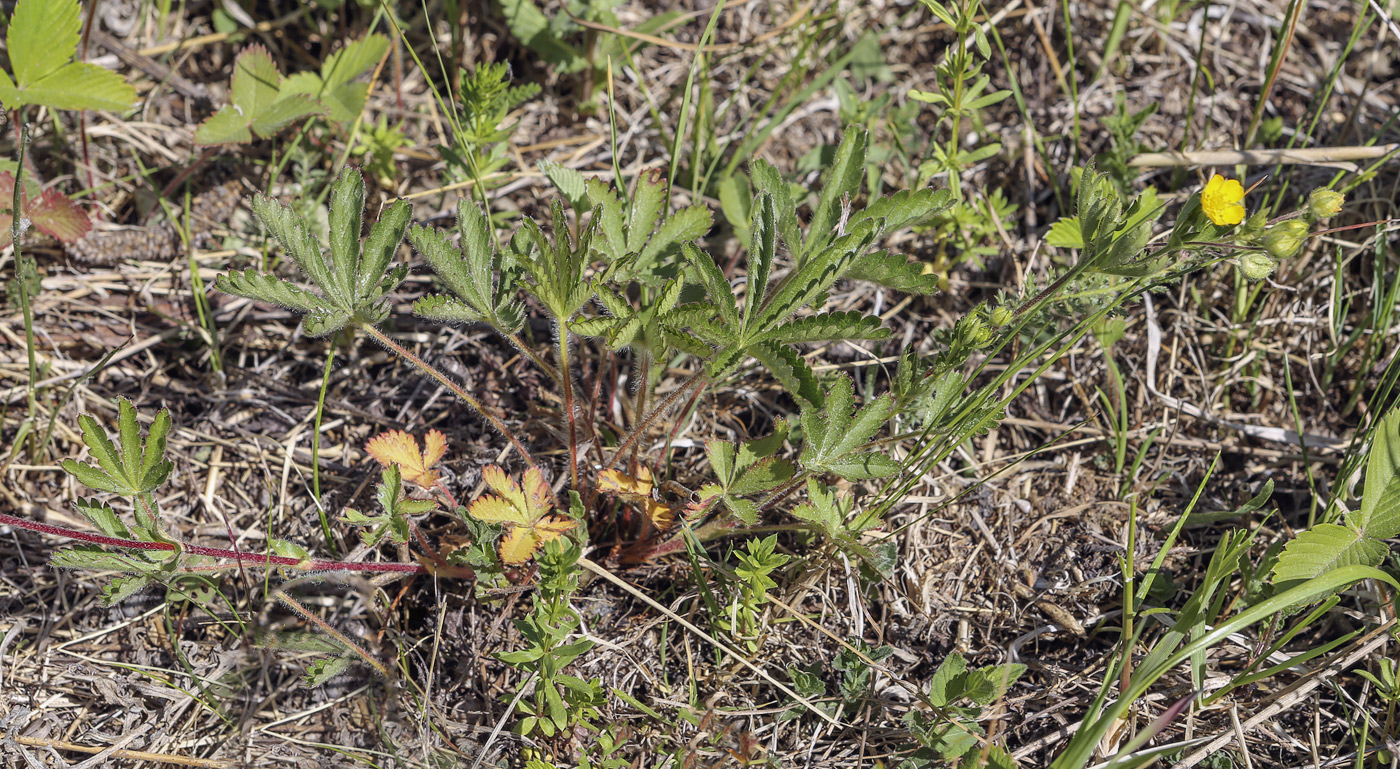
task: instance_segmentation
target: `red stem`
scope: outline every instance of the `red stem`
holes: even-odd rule
[[[32,531],[84,542],[128,549],[168,551],[180,550],[194,555],[235,560],[240,564],[269,566],[273,565],[295,567],[310,571],[331,571],[427,574],[429,570],[422,565],[387,562],[352,562],[309,559],[305,561],[292,557],[250,553],[188,544],[179,546],[171,543],[144,541],[112,537],[52,525],[0,513],[0,523]]]

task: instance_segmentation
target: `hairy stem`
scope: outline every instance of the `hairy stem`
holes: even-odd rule
[[[614,453],[612,457],[604,463],[602,469],[610,469],[640,438],[660,416],[668,411],[689,389],[697,384],[703,384],[707,379],[703,368],[682,383],[678,389],[669,395],[645,417],[638,423]]]
[[[533,458],[503,421],[486,409],[484,405],[451,379],[407,349],[394,341],[373,325],[366,324],[361,327],[374,339],[409,362],[448,389],[485,419],[509,441],[527,464],[535,465]]]
[[[542,357],[523,342],[516,334],[507,332],[497,329],[498,333],[509,342],[520,352],[524,355],[552,380],[557,384],[561,383],[560,375],[557,369],[546,361]]]
[[[342,633],[316,615],[280,588],[273,595],[298,614],[351,651],[368,664],[375,668],[384,678],[388,679],[392,677],[388,668],[371,654]]]
[[[333,539],[327,515],[322,500],[319,479],[319,455],[321,426],[323,418],[325,401],[335,354],[335,342],[331,340],[323,371],[321,386],[319,392],[313,426],[312,443],[312,467],[313,493],[325,542],[333,553],[338,551]]]
[[[33,314],[27,276],[21,251],[22,190],[27,143],[23,124],[24,114],[22,105],[13,111],[13,121],[17,137],[17,158],[11,211],[12,215],[11,230],[15,276],[14,283],[17,287],[18,302],[21,308],[25,333],[28,373],[27,392],[28,419],[31,426],[37,425],[38,406],[35,384],[37,380],[36,340],[33,325]],[[31,461],[37,461],[37,433],[31,428],[29,436],[30,455]]]
[[[579,489],[578,458],[578,448],[575,401],[569,356],[567,327],[565,321],[560,321],[558,330],[559,364],[564,401],[565,419],[567,425],[569,442],[570,477],[573,489]]]
[[[179,551],[195,555],[233,560],[240,564],[252,567],[263,566],[278,566],[293,567],[310,571],[374,572],[389,572],[413,574],[427,574],[430,570],[418,564],[383,562],[351,562],[309,559],[305,561],[292,557],[250,553],[195,545],[137,540],[107,536],[44,523],[0,513],[0,523],[36,532],[89,543],[129,549],[153,551]]]
[[[644,348],[639,353],[637,362],[636,381],[637,392],[633,414],[634,418],[639,418],[644,414],[649,390],[649,374],[653,358],[650,350]],[[637,472],[638,454],[638,446],[634,444],[630,461],[630,471],[634,476]]]

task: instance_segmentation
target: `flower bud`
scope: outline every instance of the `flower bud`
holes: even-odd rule
[[[980,349],[990,344],[993,339],[993,334],[984,321],[975,315],[967,315],[959,322],[958,327],[959,334],[967,345],[973,349]]]
[[[1313,190],[1309,196],[1307,206],[1308,212],[1313,218],[1322,219],[1332,217],[1341,211],[1345,200],[1344,195],[1329,189],[1320,187]]]
[[[1239,269],[1246,279],[1252,282],[1268,277],[1278,264],[1266,254],[1258,252],[1250,252],[1241,257],[1239,264]]]
[[[992,308],[989,314],[989,324],[995,328],[1000,328],[1010,323],[1014,315],[1011,309],[1003,305]]]
[[[1269,255],[1276,259],[1283,259],[1291,257],[1296,254],[1309,232],[1308,224],[1304,221],[1297,219],[1292,219],[1277,224],[1266,231],[1263,240],[1263,244]]]

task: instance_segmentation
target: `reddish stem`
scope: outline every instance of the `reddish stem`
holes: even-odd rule
[[[239,563],[254,566],[288,566],[310,571],[334,571],[427,574],[429,570],[422,565],[387,562],[352,562],[309,559],[305,561],[292,557],[250,553],[218,548],[118,538],[56,526],[0,513],[0,523],[32,531],[84,542],[128,549],[159,551],[181,551],[196,555],[234,560]]]

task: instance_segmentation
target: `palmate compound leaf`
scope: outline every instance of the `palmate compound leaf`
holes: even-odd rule
[[[328,260],[302,218],[291,208],[260,195],[252,198],[254,212],[321,293],[318,295],[272,275],[246,270],[217,276],[215,288],[228,294],[276,304],[304,313],[303,330],[311,336],[328,335],[348,325],[375,324],[388,316],[387,294],[395,289],[408,274],[405,266],[389,266],[404,236],[411,213],[409,202],[399,199],[385,209],[362,244],[360,238],[364,199],[364,180],[357,170],[347,166],[335,183],[330,206],[331,250]]]
[[[631,259],[615,276],[621,281],[636,280],[646,285],[656,285],[672,276],[661,266],[671,263],[665,258],[678,252],[681,244],[703,237],[712,227],[712,215],[706,206],[694,205],[669,214],[665,209],[669,199],[664,173],[659,169],[651,169],[637,178],[630,201],[625,205],[616,189],[596,178],[586,179],[585,186],[588,204],[594,207],[598,228],[593,243],[594,249],[612,265]]]
[[[858,315],[834,313],[793,320],[798,312],[824,300],[827,290],[865,254],[882,231],[882,220],[866,219],[775,284],[770,284],[781,225],[774,196],[765,191],[756,196],[750,229],[752,241],[748,252],[746,294],[741,312],[731,286],[714,260],[690,243],[683,247],[693,274],[706,291],[720,322],[692,324],[696,337],[717,349],[708,366],[712,379],[729,374],[751,356],[765,365],[785,388],[811,403],[820,404],[821,394],[814,373],[798,353],[787,345],[798,342],[887,337],[888,330],[880,327],[878,319],[865,319]]]
[[[851,379],[843,374],[834,381],[826,396],[823,408],[804,404],[801,417],[804,433],[804,443],[798,464],[812,472],[835,474],[849,480],[861,480],[888,476],[898,471],[899,463],[883,453],[859,449],[871,440],[893,415],[893,401],[888,394],[878,397],[858,410],[854,410],[854,391]]]
[[[387,468],[392,465],[398,465],[404,479],[430,491],[438,482],[438,474],[430,468],[446,454],[446,435],[435,429],[426,433],[423,450],[419,450],[416,440],[407,432],[395,430],[384,432],[371,439],[364,447],[367,453]]]
[[[788,435],[788,423],[780,419],[775,423],[773,435],[736,445],[727,441],[717,440],[707,441],[704,449],[717,483],[704,485],[699,491],[698,509],[706,509],[718,505],[749,526],[758,522],[759,504],[748,497],[777,489],[792,478],[797,470],[789,461],[772,456],[781,448]]]
[[[386,535],[397,544],[407,543],[411,534],[408,516],[419,515],[433,510],[437,503],[432,500],[406,498],[403,490],[400,465],[389,463],[382,471],[382,481],[378,484],[376,497],[384,514],[376,516],[368,516],[348,507],[342,520],[351,526],[370,527],[368,531],[361,532],[361,539],[367,547],[376,546]],[[406,434],[401,434],[408,438],[409,448],[416,454],[416,446]]]
[[[269,138],[293,121],[321,112],[324,108],[313,98],[305,94],[282,91],[283,79],[271,55],[261,45],[253,44],[242,50],[235,60],[230,87],[230,103],[219,110],[196,129],[194,140],[200,145],[246,143],[256,138]]]
[[[39,105],[61,110],[111,109],[124,111],[136,102],[135,89],[118,74],[89,63],[71,61],[77,49],[81,27],[80,6],[78,0],[18,0],[6,34],[7,49],[14,77],[0,70],[0,101],[7,109],[25,105]]]
[[[135,408],[128,399],[118,398],[118,427],[120,448],[112,442],[105,431],[93,416],[85,414],[78,417],[83,439],[97,465],[66,459],[61,463],[64,470],[92,489],[127,496],[149,493],[163,484],[173,468],[173,464],[165,458],[166,440],[171,424],[168,410],[161,410],[153,420],[143,446]]]
[[[497,248],[485,213],[473,202],[463,198],[458,204],[457,228],[460,234],[460,246],[452,247],[445,233],[435,228],[414,226],[408,230],[407,237],[417,251],[425,257],[433,271],[454,296],[432,295],[419,300],[414,304],[414,312],[421,317],[441,322],[483,322],[504,333],[514,333],[524,325],[523,306],[516,295],[516,273],[509,253]]]
[[[499,549],[501,560],[508,564],[518,564],[527,561],[541,544],[557,538],[575,527],[576,521],[560,516],[550,514],[554,507],[553,493],[538,467],[532,467],[525,472],[521,484],[509,477],[501,467],[489,466],[483,472],[483,480],[494,493],[484,495],[473,501],[466,511],[469,516],[483,522],[501,524],[507,529]]]

